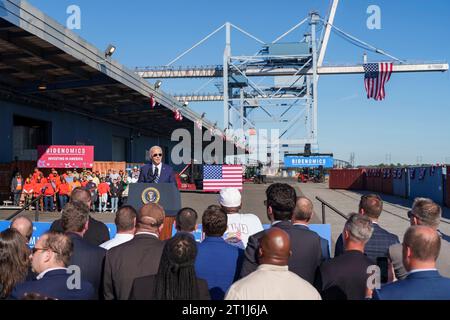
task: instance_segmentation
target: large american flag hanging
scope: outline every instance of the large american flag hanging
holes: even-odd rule
[[[384,63],[372,63],[364,64],[365,78],[365,87],[367,94],[367,99],[373,98],[376,100],[383,100],[385,97],[385,91],[384,86],[389,80],[393,70],[393,63]]]
[[[230,187],[239,188],[237,189],[242,190],[242,165],[203,165],[203,191],[219,191],[223,188]]]

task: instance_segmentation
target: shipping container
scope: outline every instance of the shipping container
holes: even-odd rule
[[[393,193],[393,180],[391,175],[389,172],[389,175],[385,177],[382,177],[381,181],[382,185],[381,186],[381,193],[389,195],[392,195]]]
[[[449,171],[450,166],[447,166],[446,169],[446,206],[450,208],[450,169]]]
[[[393,179],[393,195],[395,195],[404,198],[408,198],[409,196],[409,182],[408,173],[406,169],[404,168],[396,168],[397,172],[394,174]]]
[[[442,167],[433,167],[434,169],[430,167],[415,167],[413,168],[409,168],[408,175],[409,173],[410,187],[410,198],[413,199],[417,197],[423,197],[430,198],[437,203],[442,204],[444,203],[444,183],[443,172]],[[411,174],[411,170],[414,170],[414,174]]]
[[[329,188],[332,189],[360,190],[365,190],[365,169],[330,169],[329,172]]]

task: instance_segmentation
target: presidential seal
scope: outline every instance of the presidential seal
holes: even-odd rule
[[[149,187],[149,188],[144,189],[141,195],[142,202],[145,204],[152,203],[158,203],[160,199],[160,193],[157,189],[153,187]]]

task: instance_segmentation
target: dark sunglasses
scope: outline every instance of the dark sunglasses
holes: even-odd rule
[[[153,154],[152,157],[158,157],[156,156],[162,157],[162,154],[160,153],[156,154]]]
[[[410,209],[407,213],[408,218],[411,219],[412,217],[416,217],[417,219],[417,216],[413,214],[411,210]]]

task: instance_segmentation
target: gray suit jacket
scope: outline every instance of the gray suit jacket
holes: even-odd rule
[[[407,272],[403,264],[402,257],[402,244],[395,244],[389,247],[389,258],[392,262],[396,278],[402,280],[406,278]],[[439,255],[436,264],[436,266],[441,276],[445,277],[450,278],[450,243],[447,241],[441,238],[441,247]]]

